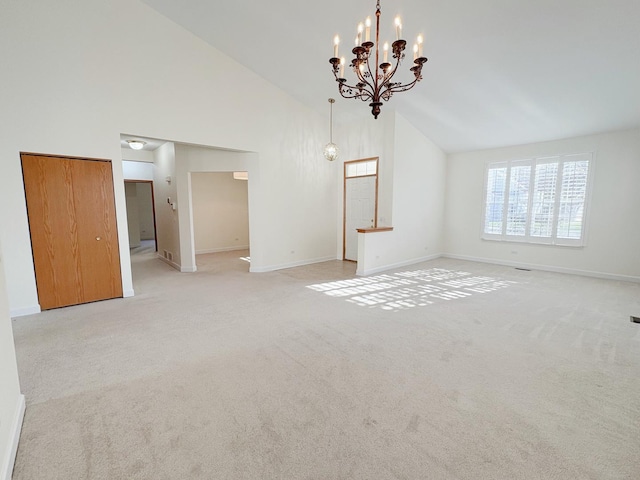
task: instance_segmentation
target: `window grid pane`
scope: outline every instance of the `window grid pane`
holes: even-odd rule
[[[536,165],[533,196],[532,203],[532,215],[530,231],[530,235],[534,237],[545,238],[551,238],[553,231],[553,222],[556,192],[556,186],[558,170],[558,163],[545,163]]]
[[[369,175],[375,175],[377,172],[377,163],[374,159],[373,161],[366,162],[366,174]]]
[[[346,164],[346,178],[373,175],[377,174],[377,160],[371,160],[369,161],[360,161]]]
[[[522,236],[526,235],[526,229],[528,214],[529,193],[530,183],[531,165],[512,167],[511,172],[509,186],[509,201],[507,215],[506,234],[511,235]]]
[[[485,207],[485,226],[484,231],[488,234],[502,234],[503,222],[503,213],[505,197],[506,176],[507,168],[493,168],[488,171],[486,204]]]
[[[565,162],[563,168],[559,211],[557,235],[558,238],[573,239],[580,239],[582,235],[582,229],[587,182],[588,170],[588,161],[577,161],[575,162]]]

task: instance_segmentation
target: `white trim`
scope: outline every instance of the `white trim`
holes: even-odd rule
[[[338,260],[335,256],[328,256],[319,258],[299,261],[290,263],[263,267],[255,267],[251,266],[249,271],[252,273],[263,273],[268,272],[301,266],[329,261]]]
[[[193,273],[197,271],[197,266],[193,265],[195,266],[187,267],[181,267],[179,268],[180,272],[185,273]]]
[[[522,268],[526,268],[532,270],[538,270],[559,273],[577,275],[610,280],[631,282],[636,283],[640,283],[640,276],[632,276],[576,269],[546,265],[533,264],[505,261],[497,259],[485,258],[462,255],[450,254],[443,254],[442,257],[484,263]]]
[[[29,315],[40,313],[41,309],[39,304],[37,304],[32,306],[10,309],[10,316],[11,318]]]
[[[21,393],[18,398],[18,402],[16,414],[11,428],[12,436],[9,449],[6,454],[2,467],[3,470],[0,473],[0,478],[3,480],[11,480],[17,452],[22,427],[26,408],[25,396]]]
[[[196,255],[202,254],[215,253],[231,251],[242,250],[247,250],[249,249],[249,245],[240,245],[238,246],[225,247],[217,248],[200,250],[196,250]]]
[[[133,297],[135,295],[133,289],[128,289],[123,291],[123,298]]]
[[[176,263],[166,258],[159,254],[156,254],[157,258],[161,260],[175,269],[179,271],[181,271],[181,266]]]
[[[436,259],[442,257],[442,254],[434,254],[429,256],[421,257],[417,258],[393,264],[377,267],[367,270],[361,270],[359,264],[355,275],[364,276],[378,273],[384,271],[402,267]]]

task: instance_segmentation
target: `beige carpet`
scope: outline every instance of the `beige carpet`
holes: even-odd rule
[[[363,279],[354,276],[355,265],[336,261],[264,274],[248,274],[247,251],[198,256],[198,273],[179,274],[144,250],[133,257],[135,297],[61,309],[13,321],[22,387],[27,399],[27,410],[13,479],[628,479],[640,478],[640,325],[630,323],[629,315],[640,315],[640,285],[442,259]]]

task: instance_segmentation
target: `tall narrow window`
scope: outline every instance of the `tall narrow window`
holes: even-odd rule
[[[526,235],[526,231],[528,216],[528,211],[531,165],[513,165],[510,170],[509,183],[509,195],[507,213],[506,234],[524,237]]]
[[[486,180],[483,231],[483,239],[510,240],[561,245],[583,245],[589,173],[592,154],[579,154],[495,163],[488,166]]]
[[[545,238],[549,238],[553,235],[554,217],[554,213],[556,197],[556,186],[558,171],[558,162],[553,163],[547,163],[537,164],[535,168],[535,176],[532,199],[532,221],[530,234],[534,237]]]
[[[506,167],[497,167],[493,168],[488,171],[487,183],[485,217],[485,233],[492,234],[501,234],[503,229],[503,209],[505,196],[506,176],[507,168]]]

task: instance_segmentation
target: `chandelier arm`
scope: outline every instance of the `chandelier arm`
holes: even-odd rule
[[[373,100],[373,91],[370,83],[366,81],[356,74],[360,82],[358,85],[350,85],[346,83],[346,79],[338,76],[340,69],[340,58],[334,57],[329,60],[332,65],[332,70],[337,83],[339,92],[343,98],[356,98],[365,101]],[[352,62],[352,66],[354,66],[354,71],[359,69],[353,65],[357,64],[357,57]]]
[[[366,64],[368,69],[369,77],[373,83],[372,88],[373,92],[377,90],[377,66],[375,66],[375,75],[371,67],[371,63],[369,60],[369,56],[367,56],[367,60]]]
[[[372,97],[372,93],[367,89],[356,86],[348,85],[344,79],[337,79],[339,92],[343,98],[357,98],[363,101],[369,101]]]
[[[363,71],[360,68],[363,62],[363,59],[359,57],[363,54],[361,54],[353,61],[354,67],[354,71],[356,74],[361,83],[366,84],[372,87],[366,79],[365,79]],[[368,66],[368,58],[366,62]]]
[[[393,77],[397,71],[400,65],[400,58],[398,58],[394,67],[384,74],[383,80],[381,83],[381,89],[382,91],[382,87],[386,86],[391,83],[390,81]]]
[[[375,88],[365,77],[359,66],[363,63],[364,47],[355,47],[352,53],[357,54],[352,63],[357,79],[359,80],[355,87],[350,87],[353,88],[358,89],[359,93],[356,97],[364,101],[375,98],[374,97]]]
[[[418,81],[422,80],[422,76],[421,71],[423,65],[428,60],[425,58],[421,58],[416,61],[414,61],[415,65],[410,69],[414,73],[415,79],[411,82],[403,85],[398,83],[387,82],[385,85],[387,87],[381,93],[381,98],[387,100],[391,97],[393,93],[403,92],[409,90],[415,86]]]

